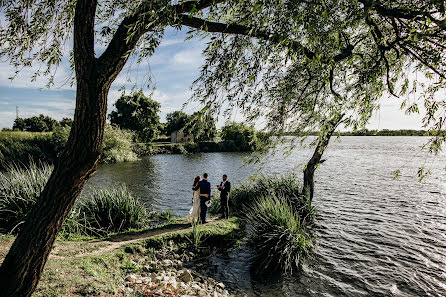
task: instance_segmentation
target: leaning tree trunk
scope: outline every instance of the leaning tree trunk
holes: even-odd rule
[[[100,73],[97,61],[94,56],[94,19],[97,1],[79,0],[76,6],[74,33],[74,53],[76,72],[76,106],[74,120],[70,135],[66,146],[54,164],[54,169],[45,187],[22,227],[0,268],[0,296],[17,297],[31,296],[36,287],[57,235],[88,178],[94,173],[100,156],[107,109],[107,95],[112,79],[104,80]]]
[[[319,164],[323,163],[322,158],[323,154],[329,143],[331,137],[337,127],[342,120],[343,115],[336,115],[334,118],[326,123],[327,126],[322,131],[321,139],[318,142],[313,154],[311,158],[306,165],[304,172],[304,180],[303,184],[304,192],[308,194],[310,201],[312,201],[314,193],[314,174]]]

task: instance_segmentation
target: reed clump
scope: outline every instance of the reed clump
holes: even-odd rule
[[[293,208],[288,198],[281,195],[270,195],[256,199],[253,203],[246,211],[246,220],[248,224],[247,236],[250,243],[256,251],[253,264],[256,268],[257,273],[279,270],[285,273],[291,273],[302,264],[302,262],[310,252],[314,244],[314,238],[311,234],[312,216],[301,217]]]
[[[141,228],[150,225],[152,220],[162,220],[170,217],[170,213],[156,215],[153,211],[149,211],[139,198],[131,193],[124,185],[116,188],[93,190],[88,194],[79,198],[74,206],[63,227],[62,234],[77,234],[101,236],[130,229]],[[11,234],[16,234],[19,230],[27,215],[35,204],[51,174],[53,167],[45,163],[37,164],[31,161],[28,166],[21,166],[14,164],[8,164],[5,171],[0,173],[0,233]]]
[[[23,167],[16,164],[10,164],[6,165],[6,171],[0,171],[0,233],[16,233],[19,229],[28,213],[35,204],[37,199],[42,191],[52,171],[52,167],[45,163],[38,164],[31,160],[27,167]]]
[[[141,228],[148,225],[149,214],[146,208],[139,198],[131,193],[124,185],[110,190],[106,189],[94,189],[87,195],[78,200],[73,213],[73,217],[82,228],[79,228],[78,233],[79,231],[93,235],[104,235],[116,232],[124,231],[133,228]]]
[[[278,176],[261,176],[249,182],[234,187],[230,194],[229,203],[231,215],[240,217],[245,221],[248,227],[247,232],[248,241],[256,252],[253,263],[258,273],[267,272],[273,270],[279,270],[285,273],[292,273],[302,262],[310,252],[314,244],[314,238],[311,231],[314,224],[315,211],[309,198],[302,190],[298,178],[293,174]],[[215,196],[209,212],[216,214],[220,213],[220,200]]]

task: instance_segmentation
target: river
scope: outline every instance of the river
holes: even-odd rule
[[[318,239],[314,255],[297,275],[283,279],[273,277],[261,280],[253,280],[249,274],[249,259],[251,252],[248,248],[223,256],[211,258],[210,263],[214,276],[223,281],[240,295],[259,296],[446,296],[446,153],[434,157],[420,150],[420,146],[428,141],[427,137],[341,137],[340,141],[333,139],[324,156],[325,161],[317,171],[314,204],[317,210]],[[101,165],[97,173],[89,182],[87,187],[109,187],[124,184],[156,209],[172,209],[176,215],[185,216],[191,207],[191,184],[195,176],[207,171],[214,186],[225,172],[234,185],[245,181],[249,176],[258,172],[259,165],[242,166],[244,158],[249,155],[242,153],[209,153],[190,155],[159,155],[147,157],[138,162]],[[303,163],[307,161],[312,152],[309,148],[297,148],[285,159],[280,153],[265,159],[263,174],[280,174],[294,171],[300,175]],[[432,171],[420,184],[415,174],[421,165]],[[399,169],[401,173],[399,179],[393,179],[392,172]]]

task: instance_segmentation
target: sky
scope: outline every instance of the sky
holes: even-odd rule
[[[114,109],[113,105],[121,95],[120,88],[124,85],[128,89],[135,85],[149,94],[150,90],[146,88],[148,75],[150,74],[155,87],[153,99],[161,103],[160,119],[165,122],[166,114],[181,109],[191,96],[190,88],[193,81],[197,78],[204,59],[201,54],[206,45],[206,40],[196,38],[185,41],[187,30],[179,30],[168,28],[162,42],[148,62],[138,65],[129,61],[111,87],[108,100],[108,113]],[[45,88],[47,79],[39,79],[35,82],[31,82],[31,76],[38,65],[31,69],[24,69],[12,82],[9,78],[14,72],[14,68],[6,62],[0,62],[0,128],[11,128],[16,117],[17,109],[19,117],[37,116],[43,114],[59,120],[65,117],[73,118],[75,103],[75,89],[69,82],[72,75],[68,61],[68,49],[67,58],[63,60],[57,71],[55,79],[55,85],[49,89]],[[389,98],[381,98],[381,109],[374,114],[367,128],[372,129],[421,129],[423,109],[419,115],[407,115],[400,109],[401,99]],[[200,106],[196,102],[186,106],[185,111],[189,113],[199,110]],[[219,118],[219,126],[227,119]],[[238,120],[237,115],[230,120]],[[104,49],[98,48],[98,52]]]

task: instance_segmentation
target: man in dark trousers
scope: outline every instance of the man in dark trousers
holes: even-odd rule
[[[231,184],[230,183],[227,179],[227,175],[225,173],[222,178],[223,178],[223,180],[217,188],[220,192],[220,198],[221,202],[222,214],[221,218],[225,218],[228,219],[229,217],[229,204],[228,206],[229,198],[229,193],[231,188]]]
[[[203,175],[203,179],[196,185],[198,186],[191,188],[195,191],[199,189],[200,189],[200,195],[199,193],[200,203],[200,216],[202,224],[206,224],[206,218],[207,206],[205,203],[210,200],[211,196],[211,185],[209,181],[208,180],[208,175],[209,174],[205,173]]]

